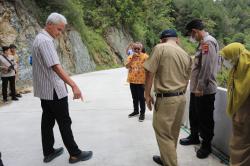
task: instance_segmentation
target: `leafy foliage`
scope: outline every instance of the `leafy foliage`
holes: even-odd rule
[[[155,44],[159,42],[159,33],[163,30],[167,28],[173,27],[173,18],[170,17],[171,7],[172,0],[46,0],[42,1],[38,0],[33,0],[41,10],[38,15],[41,25],[45,22],[48,15],[52,12],[58,12],[64,14],[71,25],[80,32],[82,39],[87,46],[91,55],[98,65],[99,64],[113,63],[111,55],[112,53],[104,38],[106,29],[113,26],[124,30],[130,33],[135,41],[140,41],[145,44],[146,50],[150,50]],[[33,1],[31,0],[23,0],[26,1]]]
[[[229,75],[229,70],[222,66],[222,68],[218,74],[217,77],[218,86],[225,87],[227,87],[227,82]]]
[[[175,19],[174,23],[177,29],[182,32],[185,32],[185,26],[191,19],[195,18],[199,18],[204,20],[206,26],[206,30],[210,33],[219,41],[221,46],[223,46],[233,42],[239,42],[245,45],[247,49],[250,49],[250,1],[248,0],[195,0],[173,0],[173,10],[172,15]],[[225,87],[228,76],[229,71],[223,67],[220,73],[219,73],[217,78],[219,85]]]
[[[81,0],[84,10],[84,20],[87,26],[94,28],[97,32],[104,33],[106,29],[111,26],[121,27],[125,29],[132,34],[134,40],[143,42],[149,51],[155,44],[159,42],[159,33],[164,29],[168,28],[173,27],[172,23],[173,19],[169,15],[171,11],[171,0]]]
[[[250,49],[248,42],[249,40],[248,29],[250,25],[250,0],[240,0],[236,1],[234,0],[193,0],[173,0],[173,4],[174,9],[172,13],[173,17],[175,17],[175,25],[177,29],[183,32],[187,22],[194,18],[200,18],[205,21],[206,26],[206,30],[216,37],[220,42],[221,46],[228,44],[232,42],[240,42],[247,45],[245,46]]]
[[[33,14],[40,18],[40,24],[43,25],[49,13],[54,12],[59,12],[65,15],[69,22],[69,24],[79,31],[85,44],[88,46],[89,51],[99,68],[117,65],[114,59],[113,54],[105,40],[105,32],[110,27],[116,27],[130,33],[135,41],[141,41],[145,46],[148,53],[159,41],[159,35],[162,30],[170,28],[176,29],[179,33],[181,41],[181,45],[190,55],[194,54],[196,45],[190,43],[180,34],[185,32],[185,26],[192,18],[200,18],[205,21],[206,30],[214,36],[219,42],[221,46],[234,42],[240,42],[245,44],[246,48],[250,49],[250,0],[161,0],[42,0],[22,0],[28,4],[36,4],[39,8]],[[225,80],[227,79],[228,71],[225,69],[219,74],[218,79],[221,84],[225,86]]]

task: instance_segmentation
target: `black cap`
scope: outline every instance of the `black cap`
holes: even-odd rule
[[[9,48],[17,48],[14,44],[10,44]]]
[[[3,52],[9,49],[9,46],[2,46],[2,50]]]
[[[195,19],[191,21],[186,25],[185,29],[188,31],[185,33],[185,36],[189,36],[192,31],[192,29],[204,30],[202,29],[204,29],[204,25],[202,21],[203,20],[197,19]]]
[[[175,30],[171,29],[169,29],[162,31],[162,33],[160,35],[160,39],[166,38],[169,37],[177,37],[178,36]]]

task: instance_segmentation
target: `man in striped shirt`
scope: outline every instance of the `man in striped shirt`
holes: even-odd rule
[[[63,148],[53,149],[54,139],[53,128],[56,120],[58,124],[60,131],[64,144],[68,151],[70,155],[69,162],[74,163],[80,161],[84,161],[90,159],[92,156],[92,151],[81,151],[75,142],[71,128],[71,119],[69,115],[68,105],[68,101],[66,85],[67,84],[71,87],[74,95],[74,99],[82,99],[82,95],[80,90],[73,80],[69,77],[60,64],[56,49],[54,44],[54,40],[61,35],[64,29],[67,22],[66,18],[62,15],[57,13],[51,13],[47,19],[45,28],[37,35],[34,41],[32,49],[33,65],[33,76],[34,96],[41,98],[41,104],[43,112],[42,115],[41,129],[42,131],[42,142],[44,158],[44,162],[50,162],[55,158],[63,153]]]

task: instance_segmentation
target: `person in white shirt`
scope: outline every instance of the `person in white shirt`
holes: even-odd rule
[[[12,100],[18,100],[18,98],[16,96],[15,80],[16,68],[16,64],[14,60],[13,56],[11,56],[10,49],[8,46],[3,46],[2,49],[3,53],[4,54],[0,55],[0,68],[1,72],[2,88],[3,102],[7,102],[8,101],[7,94],[8,87],[8,83],[10,83],[11,96]]]

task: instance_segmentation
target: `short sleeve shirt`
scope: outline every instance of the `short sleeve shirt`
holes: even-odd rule
[[[144,64],[145,69],[150,72],[155,74],[154,83],[154,88],[156,93],[177,92],[186,90],[185,89],[190,76],[192,63],[191,58],[183,49],[176,45],[169,43],[161,43],[156,46],[153,50],[152,54],[150,57]]]
[[[55,65],[60,64],[59,58],[54,44],[53,37],[48,34],[45,30],[42,30],[36,37],[33,43],[32,52],[32,58],[33,78],[34,96],[38,97],[45,100],[53,100],[53,92],[55,91],[59,99],[60,99],[67,96],[67,90],[66,85],[62,79],[53,71],[52,67]]]
[[[135,54],[131,55],[129,55],[127,59],[127,63],[132,63],[130,67],[128,71],[128,76],[127,80],[129,83],[138,84],[145,84],[145,70],[143,66],[144,63],[148,57],[148,55],[144,53],[140,53],[139,55]],[[136,56],[134,61],[132,62],[131,61],[134,55],[135,56]]]

